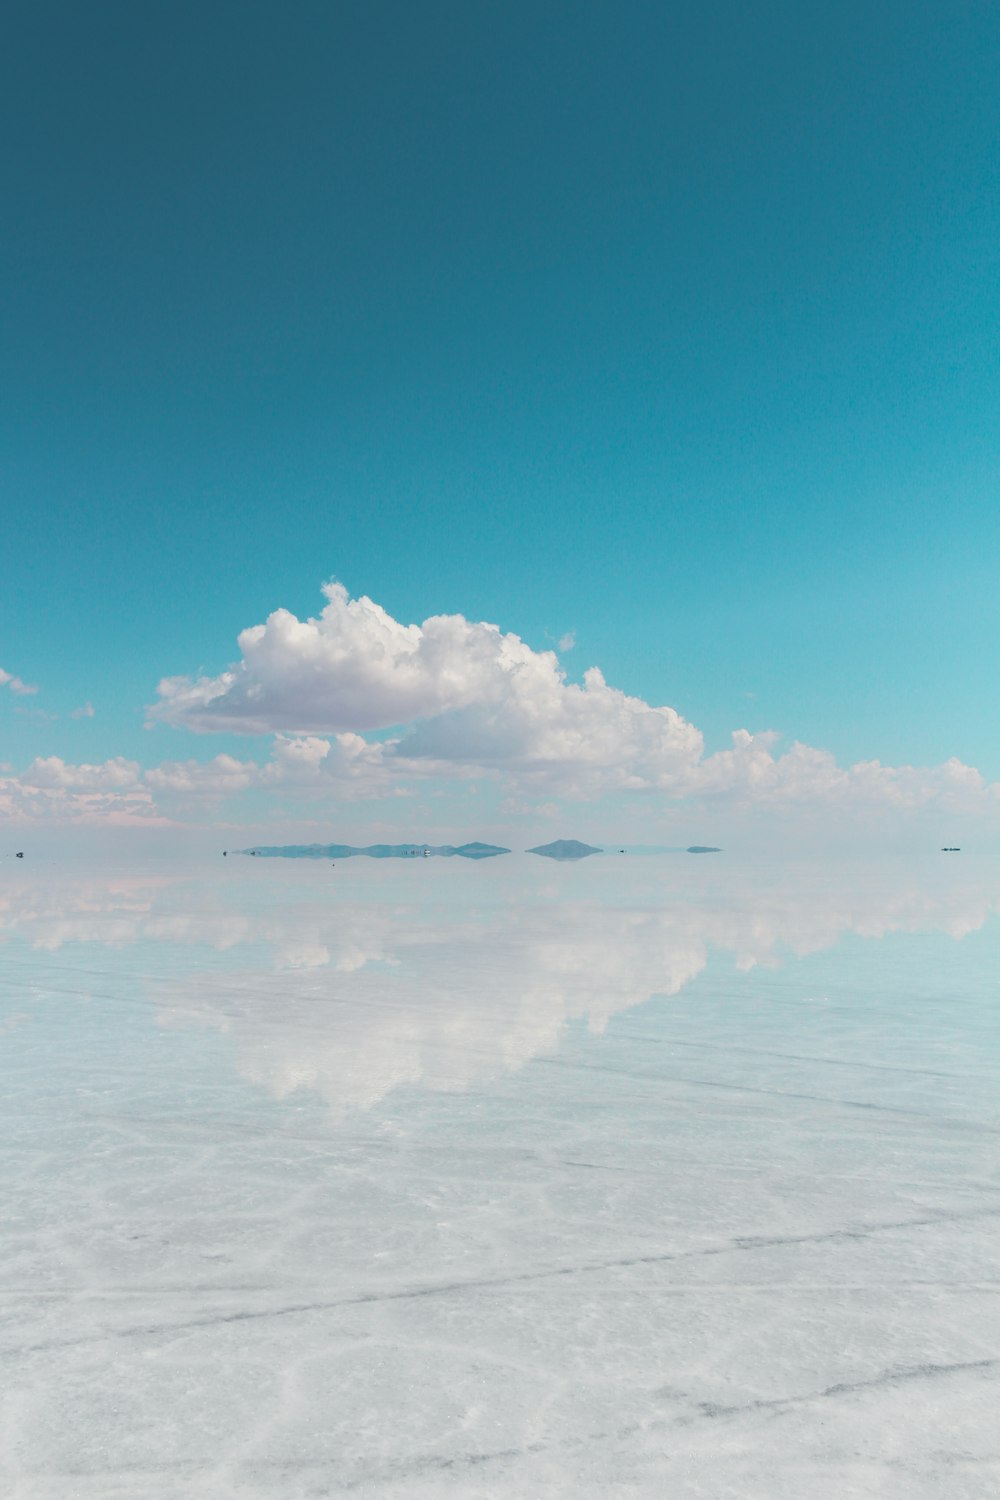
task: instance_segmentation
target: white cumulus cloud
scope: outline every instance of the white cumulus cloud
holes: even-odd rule
[[[241,661],[215,677],[164,679],[149,718],[199,731],[234,730],[246,733],[339,734],[340,756],[358,761],[357,771],[381,773],[391,760],[398,773],[455,775],[493,769],[520,775],[528,786],[553,785],[570,794],[639,786],[669,787],[688,777],[702,754],[702,734],[669,706],[654,706],[608,685],[596,666],[585,673],[582,684],[569,683],[554,651],[536,651],[514,634],[456,615],[431,617],[421,625],[402,625],[369,598],[351,600],[341,584],[326,585],[327,604],[318,618],[301,621],[284,609],[239,635]],[[410,725],[407,732],[367,751],[344,741],[342,734]]]
[[[216,677],[166,678],[158,685],[159,700],[149,717],[198,731],[226,730],[254,734],[275,731],[330,733],[387,728],[497,698],[510,677],[544,659],[550,671],[557,671],[554,653],[540,656],[513,634],[503,635],[495,625],[471,623],[459,615],[430,617],[422,626],[400,624],[369,598],[350,599],[344,586],[332,582],[323,588],[328,602],[318,618],[302,621],[284,608],[273,612],[264,624],[245,629],[238,638],[241,661]]]
[[[737,729],[728,748],[706,756],[702,733],[671,706],[652,704],[608,683],[595,665],[571,682],[553,650],[536,651],[517,636],[459,615],[434,615],[420,625],[400,623],[369,598],[351,599],[341,584],[329,583],[322,613],[304,621],[281,609],[239,635],[240,660],[216,676],[166,678],[148,718],[198,732],[224,731],[273,736],[267,761],[220,754],[208,760],[169,760],[146,770],[120,756],[98,765],[70,765],[57,757],[39,758],[19,775],[0,775],[0,816],[92,816],[101,810],[129,817],[206,816],[225,800],[251,794],[257,811],[271,798],[297,798],[315,814],[327,814],[345,801],[437,791],[434,783],[499,782],[515,801],[543,804],[644,794],[652,809],[682,800],[693,808],[756,809],[797,817],[935,812],[974,815],[1000,811],[1000,786],[954,758],[937,767],[887,766],[873,759],[843,768],[829,751],[796,742],[782,750],[779,735]]]

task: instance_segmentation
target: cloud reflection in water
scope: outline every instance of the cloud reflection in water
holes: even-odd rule
[[[308,1089],[339,1115],[372,1107],[402,1084],[455,1092],[521,1067],[535,1056],[552,1053],[575,1022],[600,1035],[612,1018],[657,996],[676,996],[716,958],[743,971],[832,948],[849,933],[873,940],[895,933],[939,932],[958,939],[982,926],[1000,903],[977,878],[885,869],[777,867],[744,871],[722,867],[698,876],[688,866],[649,861],[610,866],[602,860],[585,874],[517,868],[414,883],[395,869],[369,872],[357,883],[323,881],[324,869],[242,872],[234,879],[86,874],[9,883],[0,894],[0,924],[8,941],[20,938],[48,954],[84,942],[119,951],[142,946],[142,984],[161,1028],[212,1027],[233,1040],[241,1074],[279,1100]]]

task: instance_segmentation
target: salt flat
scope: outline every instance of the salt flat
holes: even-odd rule
[[[942,857],[877,866],[600,857],[570,867],[515,856],[470,867],[443,861],[329,865],[227,859],[217,867],[78,870],[8,861],[0,878],[0,1174],[2,1185],[0,1473],[13,1500],[249,1500],[253,1497],[777,1497],[983,1500],[1000,1492],[1000,1069],[998,889],[992,869]]]

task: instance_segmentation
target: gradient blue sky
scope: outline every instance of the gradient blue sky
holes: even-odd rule
[[[443,612],[494,622],[542,650],[571,630],[570,678],[596,663],[615,687],[684,714],[717,750],[735,728],[775,729],[850,761],[933,764],[953,756],[1000,777],[996,676],[998,542],[1000,12],[993,3],[562,3],[97,3],[9,6],[0,63],[5,219],[1,244],[4,515],[0,666],[40,688],[31,698],[0,692],[0,759],[20,768],[32,758],[264,756],[264,742],[142,726],[162,675],[216,673],[236,657],[235,635],[280,605],[303,617],[320,609],[319,584],[334,576],[405,623]]]

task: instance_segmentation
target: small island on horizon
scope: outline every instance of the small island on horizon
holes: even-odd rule
[[[595,854],[599,854],[605,852],[602,848],[586,844],[577,840],[571,840],[562,839],[529,849],[526,852],[558,860],[577,860]]]
[[[434,845],[423,842],[399,844],[377,844],[361,847],[338,843],[276,846],[258,846],[225,852],[254,857],[296,859],[334,860],[361,857],[377,859],[451,857],[479,860],[491,858],[513,852],[508,848],[479,841],[471,841],[461,845]],[[576,861],[596,854],[609,853],[613,847],[618,853],[673,853],[706,854],[724,851],[714,846],[632,846],[631,850],[621,846],[594,846],[575,839],[560,839],[524,851],[559,861]]]

